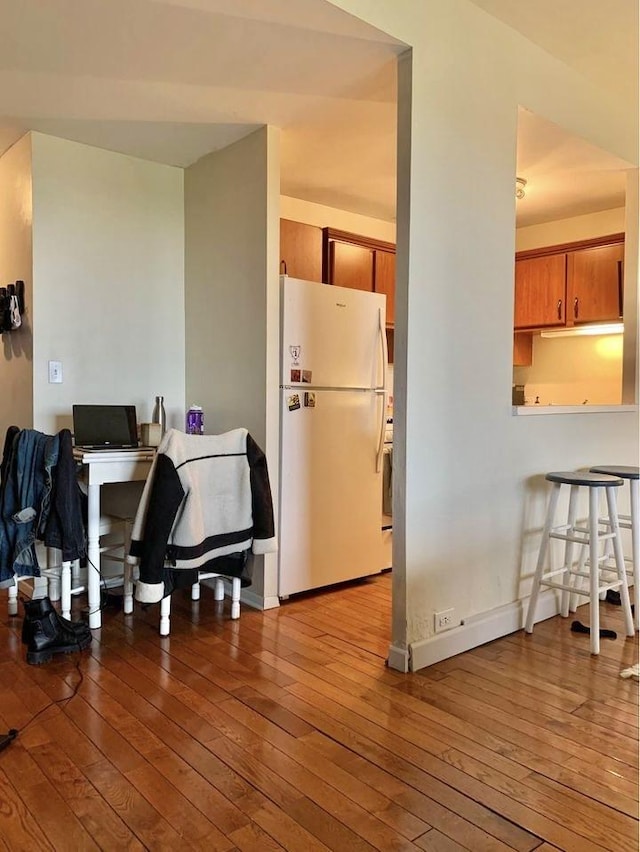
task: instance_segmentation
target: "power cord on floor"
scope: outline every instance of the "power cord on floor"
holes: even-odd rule
[[[32,718],[18,729],[12,728],[5,734],[0,734],[0,753],[12,742],[17,738],[18,734],[22,732],[32,724],[45,712],[53,706],[60,706],[64,709],[69,702],[76,696],[84,680],[84,674],[80,666],[80,660],[77,660],[74,665],[78,672],[79,678],[74,687],[71,695],[61,699],[51,701],[37,712]]]
[[[43,713],[53,706],[60,706],[63,708],[76,696],[84,680],[84,674],[80,666],[80,659],[74,663],[79,675],[79,678],[75,686],[71,695],[65,698],[52,701],[40,710],[26,723],[19,729],[12,728],[5,734],[0,734],[0,753],[9,746],[17,737],[19,733],[23,731],[29,726]],[[100,606],[95,610],[87,610],[89,615],[95,612],[104,610],[108,605],[108,589],[107,582],[99,568],[87,557],[87,565],[98,573],[102,585]]]

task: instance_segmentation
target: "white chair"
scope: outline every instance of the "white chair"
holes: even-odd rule
[[[200,581],[207,579],[215,579],[214,590],[214,600],[223,602],[225,595],[225,578],[231,585],[231,618],[235,620],[240,618],[240,601],[241,581],[239,577],[225,577],[216,573],[204,572],[198,572],[198,581],[191,586],[191,597],[192,601],[200,600]],[[168,636],[170,632],[170,621],[171,595],[167,595],[160,603],[160,617],[159,632],[161,636]]]
[[[72,562],[60,560],[60,552],[52,548],[47,548],[47,567],[41,570],[41,575],[48,580],[48,595],[52,601],[60,600],[62,617],[69,619],[71,612],[71,596],[87,592],[87,571],[98,570],[101,576],[101,584],[105,589],[123,586],[124,592],[124,611],[127,615],[133,612],[133,566],[126,561],[130,540],[132,523],[131,519],[107,515],[101,516],[99,530],[101,541],[100,551],[101,559],[100,566],[87,565],[87,569],[81,570],[78,559]],[[103,559],[122,564],[122,570],[115,574],[104,574],[102,563]],[[102,542],[103,538],[114,536],[118,536],[116,541]]]

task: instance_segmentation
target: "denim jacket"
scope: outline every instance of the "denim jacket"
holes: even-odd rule
[[[11,585],[15,576],[39,576],[40,572],[35,547],[36,539],[44,539],[46,544],[63,548],[63,559],[74,559],[84,554],[85,546],[78,485],[74,473],[72,480],[68,475],[68,466],[73,464],[70,433],[65,429],[59,435],[51,436],[32,430],[16,430],[12,426],[7,434],[2,463],[2,482],[0,488],[0,587]],[[58,478],[58,469],[67,473]],[[61,446],[64,450],[64,458],[60,455]]]

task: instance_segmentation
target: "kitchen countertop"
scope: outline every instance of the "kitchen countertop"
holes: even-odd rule
[[[532,404],[523,406],[512,406],[512,412],[513,416],[534,415],[577,414],[622,413],[637,413],[639,409],[638,405],[626,404],[615,405],[611,404],[605,405],[552,405]]]

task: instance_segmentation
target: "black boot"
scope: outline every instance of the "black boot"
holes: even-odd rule
[[[38,617],[33,618],[27,621],[26,636],[28,640],[26,657],[28,664],[39,665],[50,660],[54,654],[76,652],[88,647],[93,639],[89,630],[79,634],[71,627],[67,627],[60,621],[56,612],[51,607],[51,611]]]
[[[79,637],[85,637],[90,631],[87,622],[72,622],[62,617],[54,608],[49,597],[44,597],[39,599],[35,599],[28,601],[23,601],[25,612],[22,628],[22,644],[28,644],[30,639],[30,633],[29,622],[43,617],[53,613],[62,627],[72,629]]]

